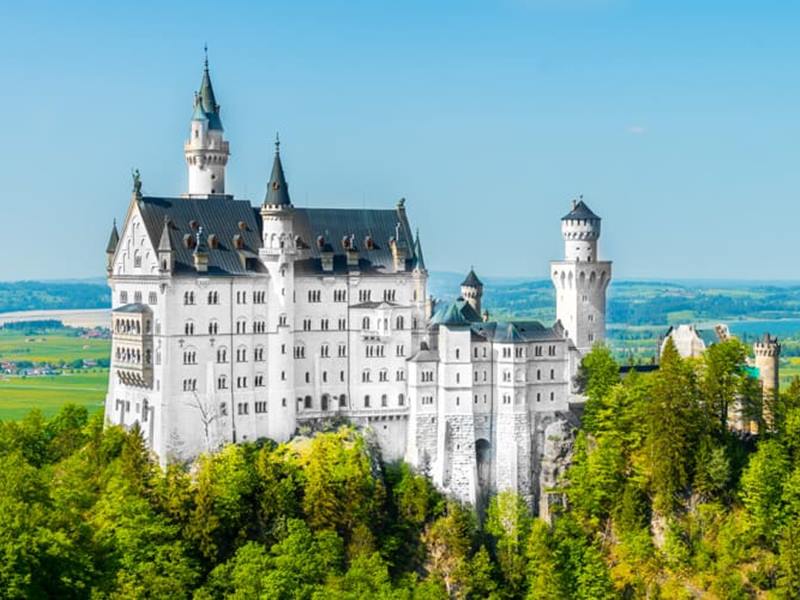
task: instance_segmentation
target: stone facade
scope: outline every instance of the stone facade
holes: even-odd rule
[[[611,275],[611,263],[597,260],[600,220],[581,200],[562,221],[566,257],[552,264],[559,319],[552,327],[533,321],[493,321],[480,313],[483,285],[472,270],[459,289],[464,297],[448,304],[437,304],[427,295],[427,274],[419,234],[414,238],[403,199],[392,209],[313,209],[294,206],[290,198],[278,142],[264,200],[258,208],[225,192],[225,169],[229,153],[206,65],[185,148],[190,188],[182,197],[144,197],[137,177],[122,230],[114,229],[106,251],[113,319],[112,370],[106,402],[106,421],[128,427],[139,423],[147,443],[163,462],[187,460],[225,444],[269,438],[279,441],[340,422],[351,422],[367,431],[387,460],[404,459],[430,476],[440,488],[462,501],[482,505],[496,490],[515,489],[534,507],[541,490],[540,473],[555,474],[559,467],[542,465],[544,427],[583,401],[571,385],[583,352],[604,338],[605,290]]]

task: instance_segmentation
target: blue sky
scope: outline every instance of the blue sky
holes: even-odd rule
[[[131,167],[141,169],[146,195],[179,195],[187,184],[181,147],[188,130],[193,92],[200,83],[204,42],[208,43],[213,79],[232,153],[228,171],[228,191],[260,203],[269,173],[274,132],[280,130],[284,163],[295,205],[388,207],[405,196],[412,222],[420,228],[429,269],[465,272],[472,263],[484,275],[538,277],[547,274],[547,262],[562,252],[558,221],[578,193],[605,220],[601,254],[615,261],[616,277],[800,279],[796,234],[800,213],[800,68],[799,4],[782,2],[639,2],[632,0],[514,0],[438,2],[144,2],[7,2],[0,5],[0,108],[4,117],[0,139],[1,279],[85,277],[103,275],[103,251],[112,219],[123,220],[129,199]]]

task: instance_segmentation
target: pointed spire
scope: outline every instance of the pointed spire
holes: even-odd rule
[[[475,267],[471,267],[470,271],[462,283],[462,287],[467,287],[482,288],[483,284],[482,283],[475,273],[474,268]]]
[[[116,250],[117,246],[119,242],[119,235],[116,224],[116,220],[114,219],[112,228],[106,250],[107,254],[114,254]]]
[[[268,185],[268,188],[265,196],[264,205],[273,205],[292,206],[288,191],[288,186],[285,178],[280,156],[280,142],[278,134],[276,132],[275,152],[272,171]]]
[[[163,227],[158,248],[158,252],[172,252],[172,247],[170,234],[169,219],[165,214]]]
[[[193,120],[201,119],[203,116],[209,120],[209,130],[223,130],[219,112],[220,108],[216,101],[210,77],[208,62],[207,44],[204,48],[205,55],[203,76],[201,82],[200,90],[196,93]]]
[[[419,231],[417,228],[416,233],[416,238],[414,246],[414,255],[416,259],[416,269],[422,271],[426,270],[422,249]]]

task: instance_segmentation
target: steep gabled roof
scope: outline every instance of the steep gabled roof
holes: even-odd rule
[[[208,235],[214,234],[216,239],[215,247],[206,249],[209,258],[207,275],[224,274],[243,274],[260,270],[259,261],[248,261],[247,258],[256,258],[261,245],[261,225],[257,210],[247,201],[224,198],[173,198],[143,197],[136,200],[153,247],[159,248],[168,243],[174,253],[175,273],[196,274],[193,256],[194,242],[191,247],[184,242],[189,237],[196,241],[199,226]],[[240,241],[241,248],[235,247],[234,237]],[[165,240],[165,221],[169,222]]]

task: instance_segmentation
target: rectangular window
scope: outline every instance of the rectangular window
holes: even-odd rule
[[[157,293],[155,292],[149,292],[148,297],[148,304],[153,305],[157,304]]]
[[[267,402],[265,401],[256,401],[255,404],[255,413],[266,413],[267,411]]]

